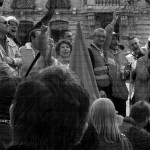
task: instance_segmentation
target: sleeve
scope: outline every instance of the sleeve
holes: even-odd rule
[[[16,66],[17,67],[22,65],[22,56],[18,48],[16,51],[15,58],[12,58],[14,62],[14,66]]]
[[[148,78],[150,78],[150,73],[149,75],[147,64],[145,64],[145,60],[144,57],[141,57],[137,62],[136,69],[135,69],[137,76],[138,80],[145,81],[147,81]]]
[[[150,148],[150,133],[143,129],[138,129],[134,127],[133,126],[130,130],[130,135],[131,139],[130,137],[131,142],[134,146],[135,150],[137,148],[145,150],[149,150]]]

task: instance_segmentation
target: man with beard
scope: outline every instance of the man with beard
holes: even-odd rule
[[[108,61],[109,67],[109,73],[111,77],[112,81],[112,100],[114,104],[116,109],[120,115],[125,116],[126,114],[126,101],[128,98],[128,91],[125,83],[126,82],[121,79],[120,64],[118,56],[123,51],[119,49],[118,44],[119,35],[114,32],[112,34],[112,38],[110,46],[108,51],[107,52]]]

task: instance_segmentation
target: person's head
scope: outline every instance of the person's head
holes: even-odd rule
[[[59,56],[61,56],[63,58],[68,58],[70,55],[72,51],[72,47],[71,43],[67,40],[60,40],[56,46],[55,51],[56,51],[56,55]]]
[[[117,33],[113,32],[112,34],[112,38],[111,42],[110,47],[112,50],[118,50],[118,41],[119,35]]]
[[[15,37],[16,37],[17,30],[19,25],[19,21],[13,16],[9,16],[5,19],[7,19],[9,26],[8,27],[8,31],[10,35],[10,36]]]
[[[33,81],[29,80],[31,81],[24,81],[20,83],[18,87],[12,104],[10,108],[10,113],[11,125],[13,132],[13,139],[16,144],[28,146],[39,149],[44,145],[50,145],[49,141],[49,137],[51,136],[51,108],[51,102],[49,90],[41,83],[37,81]]]
[[[130,49],[135,53],[138,53],[140,51],[140,47],[139,40],[138,38],[134,36],[130,36],[128,39]]]
[[[103,46],[106,38],[106,31],[102,28],[97,28],[94,32],[93,39],[93,43],[100,48]]]
[[[15,77],[9,78],[11,77],[4,77],[0,79],[0,119],[8,119],[9,121],[9,108],[14,98],[15,92],[17,87],[19,83],[20,81],[21,83],[21,79]]]
[[[130,114],[130,118],[131,116],[139,126],[144,127],[146,126],[150,117],[150,104],[145,101],[138,101],[140,102],[136,102],[131,108]]]
[[[61,36],[61,39],[64,39],[70,41],[71,44],[73,41],[73,35],[71,31],[72,30],[62,30],[61,34],[60,32]]]
[[[5,36],[8,32],[8,24],[7,20],[4,16],[0,16],[0,33],[4,34]]]
[[[51,94],[51,110],[51,128],[49,129],[51,132],[53,148],[56,149],[67,149],[78,143],[81,139],[85,128],[89,109],[89,94],[80,81],[71,71],[71,70],[65,67],[61,66],[53,66],[46,69],[41,73],[40,77],[40,81],[44,83],[48,88]]]
[[[90,114],[90,118],[91,122],[95,128],[99,136],[105,140],[109,141],[110,142],[116,142],[119,138],[119,131],[116,120],[116,112],[115,107],[113,103],[110,99],[106,98],[100,98],[96,100],[95,100],[92,105],[91,107]]]
[[[40,33],[41,33],[40,29],[36,29],[32,30],[29,34],[29,40],[36,49],[37,46],[37,38]]]

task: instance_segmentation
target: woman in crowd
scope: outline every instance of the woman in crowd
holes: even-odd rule
[[[130,143],[127,138],[123,135],[121,133],[118,128],[117,122],[116,119],[116,111],[114,105],[110,99],[105,98],[102,98],[95,100],[91,107],[90,115],[90,119],[92,124],[96,130],[96,131],[98,135],[99,142],[98,147],[99,149],[108,150],[127,150],[131,149]]]
[[[59,44],[57,44],[55,49],[56,53],[56,58],[52,57],[53,63],[55,64],[59,64],[57,63],[61,64],[60,63],[68,67],[69,67],[69,59],[72,51],[72,47],[71,43],[67,40],[62,40],[57,43]]]

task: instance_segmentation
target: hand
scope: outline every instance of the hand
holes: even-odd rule
[[[42,25],[40,29],[41,30],[41,34],[42,32],[43,34],[46,33],[46,32],[48,28],[49,27],[43,24],[45,23],[42,23]]]
[[[113,19],[111,23],[111,24],[113,27],[116,23],[118,18],[118,14],[117,16],[115,10],[113,14]]]
[[[54,47],[54,40],[52,38],[48,38],[48,44],[50,47]]]
[[[8,57],[4,57],[3,60],[4,61],[8,64],[10,65],[14,64],[14,60],[12,58]]]

